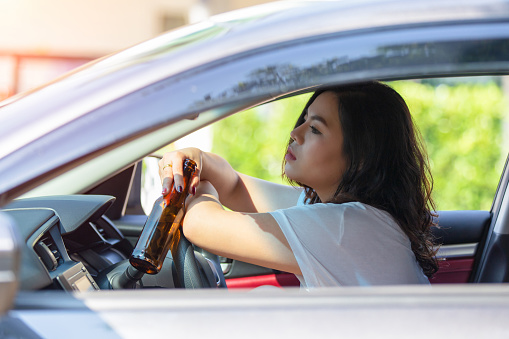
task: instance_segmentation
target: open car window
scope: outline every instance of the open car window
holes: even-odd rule
[[[402,95],[408,105],[425,143],[434,180],[434,198],[438,210],[490,210],[509,148],[509,113],[509,77],[467,77],[397,81],[389,83]],[[161,155],[168,151],[185,147],[196,147],[219,154],[229,161],[238,171],[257,177],[279,183],[285,183],[281,177],[281,165],[289,135],[298,116],[311,94],[306,93],[268,103],[224,119],[198,131],[156,152]],[[145,159],[143,169],[142,200],[146,213],[150,212],[151,205],[160,193],[160,184],[157,172],[157,158]]]
[[[428,151],[434,182],[434,197],[438,210],[490,210],[507,156],[508,149],[507,128],[509,83],[507,77],[470,77],[468,78],[431,79],[417,81],[396,82],[392,84],[405,99],[421,132]]]
[[[462,283],[473,281],[475,268],[482,256],[482,248],[487,240],[483,237],[493,216],[492,206],[508,154],[508,113],[509,109],[508,90],[508,77],[492,76],[422,79],[388,82],[405,98],[428,152],[430,166],[434,180],[433,195],[438,215],[436,232],[437,244],[441,245],[438,256],[441,269],[432,283]],[[234,168],[241,172],[278,183],[285,183],[281,178],[282,162],[290,132],[311,93],[305,93],[267,103],[223,119],[184,138],[156,152],[160,157],[164,152],[191,146],[216,153],[227,159]],[[144,160],[141,200],[145,213],[150,213],[153,202],[160,194],[161,187],[158,175],[156,156]],[[240,281],[238,287],[251,287],[252,279],[270,275],[272,271],[222,257],[224,272],[230,286],[237,286],[232,281],[250,279],[247,285]]]

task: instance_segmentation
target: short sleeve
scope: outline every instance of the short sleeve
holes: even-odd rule
[[[333,286],[338,285],[337,280],[328,271],[324,264],[330,260],[330,258],[335,256],[341,242],[343,232],[342,213],[343,208],[337,204],[333,214],[326,204],[322,204],[306,205],[302,204],[293,208],[275,211],[271,213],[279,225],[291,247],[302,273],[301,283],[303,287],[314,286]]]
[[[358,202],[351,202],[343,204],[320,204],[301,205],[286,209],[278,210],[270,213],[275,219],[286,238],[296,259],[302,274],[299,278],[302,287],[359,286],[405,284],[430,284],[416,260],[407,236],[388,213]]]

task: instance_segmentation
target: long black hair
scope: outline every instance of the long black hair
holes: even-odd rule
[[[436,250],[431,229],[434,224],[435,206],[431,195],[433,183],[426,152],[419,132],[414,124],[409,110],[403,98],[392,88],[378,81],[358,84],[321,88],[314,93],[307,103],[295,126],[300,126],[304,121],[308,108],[319,95],[325,92],[332,92],[338,97],[338,112],[344,138],[343,151],[349,163],[342,179],[329,203],[341,203],[357,201],[388,212],[393,217],[410,240],[412,249],[425,274],[430,278],[439,268],[435,257]],[[290,182],[305,187],[307,203],[317,203],[321,202],[317,194],[311,187],[295,182],[286,177]]]

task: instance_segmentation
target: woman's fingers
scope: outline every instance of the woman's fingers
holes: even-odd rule
[[[170,193],[173,185],[178,192],[182,192],[184,187],[183,172],[183,166],[185,159],[190,159],[195,161],[197,165],[197,168],[191,179],[189,187],[189,193],[195,194],[196,188],[199,184],[200,179],[201,159],[201,150],[190,148],[192,149],[187,149],[166,153],[159,162],[159,173],[162,184],[162,194],[166,195]]]
[[[162,193],[163,195],[167,195],[171,190],[171,189],[173,182],[173,163],[170,162],[168,158],[166,160],[164,156],[159,162],[159,173],[162,185]]]
[[[179,164],[178,165],[172,166],[173,176],[173,184],[175,188],[178,193],[182,193],[183,191],[184,184],[183,175],[183,165],[184,159],[177,163]]]
[[[197,167],[190,180],[189,191],[190,194],[194,195],[196,194],[196,190],[200,182],[200,169],[197,165]]]

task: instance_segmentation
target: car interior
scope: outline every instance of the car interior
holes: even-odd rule
[[[20,197],[1,209],[19,224],[25,246],[23,251],[20,275],[20,290],[52,290],[83,291],[102,289],[166,288],[252,288],[268,285],[284,288],[300,286],[298,280],[291,274],[217,256],[191,245],[184,236],[177,254],[169,252],[160,273],[154,275],[146,274],[134,278],[129,275],[130,265],[128,259],[140,235],[150,209],[143,205],[142,200],[148,200],[149,207],[157,193],[147,198],[143,192],[144,176],[157,176],[157,173],[144,171],[148,163],[154,163],[162,153],[155,153],[135,162],[76,195],[64,195]],[[433,228],[437,241],[441,246],[437,255],[441,270],[429,281],[433,284],[456,283],[496,283],[509,281],[508,265],[509,255],[508,202],[503,199],[509,180],[509,171],[507,164],[507,147],[502,147],[497,164],[498,177],[489,179],[488,188],[492,193],[492,205],[485,208],[442,210],[438,201],[437,221],[438,225]],[[461,200],[467,182],[464,188],[459,188],[456,193]],[[260,106],[265,111],[270,111],[271,102]],[[500,77],[494,77],[495,81],[500,81]],[[242,112],[235,115],[249,114]],[[247,139],[244,144],[248,147]]]

